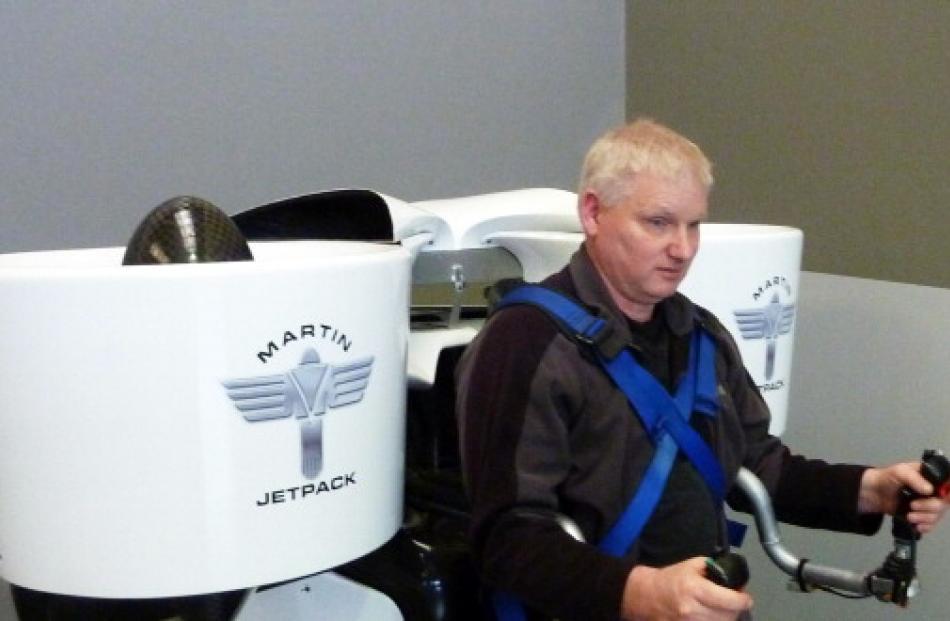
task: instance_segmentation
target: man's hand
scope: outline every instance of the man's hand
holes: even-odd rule
[[[934,492],[933,486],[921,475],[919,462],[904,462],[881,468],[870,468],[865,471],[861,481],[858,504],[858,512],[863,513],[884,513],[892,515],[896,512],[898,505],[898,491],[905,485],[923,496],[931,496]],[[913,500],[906,518],[922,535],[931,532],[946,513],[950,504],[950,496],[945,500],[934,497],[926,497]]]
[[[622,609],[622,618],[628,621],[735,621],[742,612],[752,608],[752,598],[747,593],[718,586],[705,577],[706,558],[695,557],[659,570],[644,566],[636,566],[628,576],[623,596]]]

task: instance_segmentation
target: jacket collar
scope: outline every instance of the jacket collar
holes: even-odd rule
[[[625,342],[630,342],[631,336],[626,316],[620,311],[609,294],[600,273],[590,258],[584,244],[572,255],[568,268],[569,273],[580,301],[598,311],[600,316],[610,319],[618,333]],[[662,307],[666,323],[671,332],[679,337],[689,335],[700,320],[697,307],[685,296],[677,292],[672,296],[661,301],[657,306]]]

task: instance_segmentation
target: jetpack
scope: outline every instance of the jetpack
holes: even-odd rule
[[[574,193],[551,189],[529,189],[410,203],[369,190],[336,190],[286,198],[231,216],[201,198],[177,196],[149,212],[123,247],[0,254],[0,575],[11,584],[20,619],[207,620],[454,620],[480,617],[484,603],[465,540],[467,506],[461,484],[454,411],[453,366],[486,317],[483,287],[503,278],[541,279],[563,266],[582,241]],[[752,376],[773,411],[772,433],[784,432],[801,254],[802,232],[785,227],[703,224],[703,245],[682,290],[718,315],[734,335]]]

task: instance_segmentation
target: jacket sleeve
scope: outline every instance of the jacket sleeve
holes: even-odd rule
[[[537,309],[515,307],[493,316],[466,352],[458,368],[458,411],[464,476],[472,507],[471,540],[476,561],[488,587],[511,593],[532,608],[562,619],[617,620],[630,563],[601,554],[595,547],[576,541],[557,525],[552,516],[562,510],[557,493],[571,466],[568,442],[571,395],[584,394],[582,389],[560,385],[562,374],[548,373],[545,351],[559,335],[556,328]]]

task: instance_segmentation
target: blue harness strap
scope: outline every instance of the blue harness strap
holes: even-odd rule
[[[596,346],[609,324],[604,319],[594,316],[572,299],[543,286],[526,284],[507,293],[495,306],[495,310],[518,304],[529,304],[544,310],[579,342],[589,345],[598,362],[622,392],[641,421],[655,447],[655,454],[633,497],[615,524],[598,545],[599,549],[612,556],[623,557],[637,539],[656,508],[667,482],[678,451],[682,451],[700,474],[719,505],[725,495],[725,476],[713,451],[689,423],[692,413],[696,411],[711,417],[718,411],[717,383],[715,369],[715,343],[707,332],[700,328],[693,331],[687,370],[673,395],[636,361],[629,349],[625,348],[610,358]],[[496,616],[503,621],[522,621],[526,614],[517,599],[506,593],[496,593],[494,597]]]
[[[679,448],[694,465],[711,491],[717,504],[723,500],[725,489],[725,478],[719,463],[709,447],[687,422],[695,410],[712,417],[716,412],[715,346],[706,331],[696,330],[691,341],[690,360],[688,368],[673,397],[625,350],[612,361],[604,365],[611,377],[624,393],[628,401],[639,415],[656,448],[654,456],[633,498],[612,528],[598,545],[601,550],[614,556],[623,556],[637,539],[654,511],[666,485]]]
[[[687,372],[672,396],[656,379],[637,362],[628,348],[623,349],[612,359],[607,359],[599,349],[593,348],[598,361],[637,413],[645,429],[658,448],[670,444],[662,442],[664,436],[671,436],[675,444],[695,466],[718,502],[725,497],[725,477],[715,455],[708,445],[688,423],[694,409],[712,417],[718,409],[717,383],[715,373],[715,345],[708,333],[701,328],[693,331]],[[496,310],[517,304],[531,304],[544,310],[554,317],[582,342],[596,343],[599,335],[608,326],[606,321],[593,315],[570,298],[542,286],[525,284],[506,294],[496,306]]]

